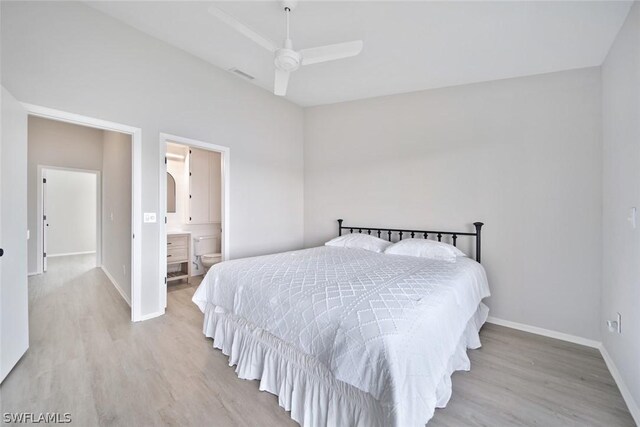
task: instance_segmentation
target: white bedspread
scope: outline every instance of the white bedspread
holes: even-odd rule
[[[489,296],[489,288],[484,270],[480,264],[468,258],[458,258],[455,263],[403,256],[379,254],[363,250],[327,247],[309,249],[225,262],[212,267],[192,299],[203,312],[214,311],[239,319],[255,334],[265,332],[311,358],[338,380],[367,393],[381,405],[384,420],[378,420],[384,425],[404,426],[423,425],[432,417],[436,406],[444,406],[450,397],[450,375],[454,369],[464,369],[464,365],[451,360],[466,356],[467,341],[463,343],[463,356],[459,354],[462,339],[483,298]],[[287,357],[283,351],[280,357]]]

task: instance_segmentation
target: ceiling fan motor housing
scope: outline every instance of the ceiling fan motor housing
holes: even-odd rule
[[[290,48],[284,47],[285,48],[278,49],[275,53],[275,57],[274,61],[275,65],[279,70],[291,72],[296,70],[300,67],[301,55],[297,52]]]

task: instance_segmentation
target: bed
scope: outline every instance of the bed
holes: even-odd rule
[[[480,263],[480,223],[475,223],[476,232],[446,232],[355,227],[344,226],[339,219],[339,232],[362,233],[397,240],[408,237],[447,238],[455,244],[460,236],[470,236],[476,240],[475,260],[462,256],[454,262],[372,252],[361,249],[321,247],[223,262],[212,267],[193,296],[193,300],[204,314],[203,333],[226,355],[240,378],[260,380],[260,389],[277,395],[280,406],[291,412],[291,417],[303,426],[423,426],[433,415],[436,407],[445,407],[451,395],[451,374],[457,370],[470,370],[467,349],[480,347],[479,331],[488,314],[488,309],[481,301],[490,294],[485,272]]]

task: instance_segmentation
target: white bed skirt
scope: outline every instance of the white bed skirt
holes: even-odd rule
[[[313,357],[303,353],[268,332],[249,323],[245,320],[209,303],[204,310],[204,322],[203,331],[206,337],[213,338],[213,345],[229,357],[229,365],[234,366],[239,379],[260,380],[260,390],[269,392],[278,396],[279,405],[291,413],[291,418],[303,426],[386,426],[392,424],[393,417],[386,405],[360,389],[336,379],[326,366],[320,363]],[[436,391],[437,407],[445,407],[451,396],[451,375],[454,371],[471,369],[466,350],[480,347],[479,331],[488,317],[488,307],[481,302],[478,309],[469,321]],[[424,420],[425,425],[433,415],[433,410],[429,418]]]

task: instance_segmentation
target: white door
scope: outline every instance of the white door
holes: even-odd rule
[[[42,253],[43,273],[47,271],[47,253],[48,231],[49,224],[48,222],[47,193],[47,170],[43,168],[42,173],[42,208],[43,212],[42,225],[42,246],[43,248]]]
[[[27,254],[27,113],[11,94],[2,87],[1,92],[0,181],[0,247],[2,251],[0,262],[0,382],[4,379],[26,351],[29,345],[28,332]]]

